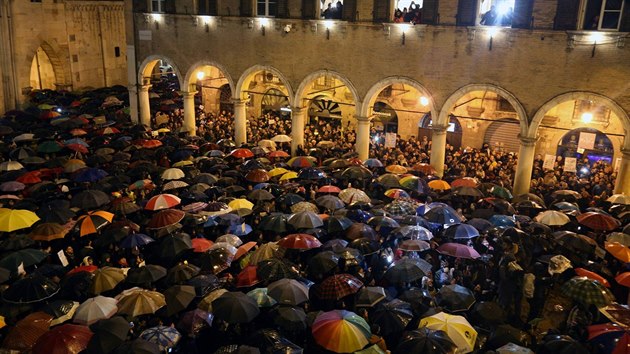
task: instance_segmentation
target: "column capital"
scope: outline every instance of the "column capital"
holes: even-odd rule
[[[535,146],[539,139],[539,137],[531,137],[521,136],[519,133],[518,138],[521,143],[521,145],[529,147]]]
[[[442,135],[442,134],[446,134],[449,127],[448,125],[440,126],[442,125],[433,125],[431,128],[433,134]]]
[[[246,105],[247,104],[249,100],[245,99],[234,99],[233,97],[232,101],[235,106],[237,106]]]
[[[358,123],[368,124],[372,121],[373,117],[373,116],[366,117],[364,116],[355,115],[355,119],[356,119]]]
[[[150,84],[145,84],[147,85],[141,84],[139,84],[137,85],[141,92],[142,91],[147,91],[153,86]]]
[[[292,114],[301,114],[307,111],[307,107],[291,107],[291,110]]]
[[[184,98],[187,98],[194,97],[194,95],[198,93],[198,91],[183,91],[181,92]]]

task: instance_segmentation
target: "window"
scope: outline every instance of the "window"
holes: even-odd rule
[[[516,0],[482,0],[479,4],[479,10],[478,14],[479,18],[479,22],[481,25],[492,26],[511,26],[515,1]]]
[[[120,57],[121,53],[120,52],[120,46],[119,48],[118,46],[114,48],[115,57]]]
[[[260,16],[264,16],[275,17],[277,14],[277,5],[276,0],[257,0],[257,15]]]
[[[343,7],[343,0],[326,0],[320,2],[321,6],[321,13],[320,17],[323,19],[342,19]]]
[[[199,0],[198,4],[199,8],[198,14],[201,15],[217,15],[216,6],[218,1],[214,0]]]
[[[166,0],[151,0],[151,12],[158,13],[164,13],[165,11],[165,4]]]
[[[422,8],[423,6],[423,0],[396,0],[396,6],[395,8],[402,11],[406,8],[408,11],[412,6],[413,5],[415,9],[416,8]]]
[[[624,0],[584,0],[585,4],[583,4],[584,19],[582,28],[586,30],[602,30],[615,31],[619,30]]]

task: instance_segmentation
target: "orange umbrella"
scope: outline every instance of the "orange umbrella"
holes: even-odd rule
[[[49,330],[53,317],[53,316],[43,312],[35,312],[21,320],[12,328],[3,342],[2,348],[13,350],[21,352],[30,350],[40,337]]]
[[[465,177],[454,180],[451,184],[452,187],[476,187],[480,184],[476,178],[468,177]]]
[[[62,225],[55,223],[42,223],[35,227],[29,235],[30,238],[36,241],[51,241],[57,239],[63,239],[68,232]]]
[[[615,277],[615,281],[619,284],[626,287],[630,287],[630,272],[626,272],[620,274]]]
[[[605,242],[605,249],[612,255],[619,260],[625,263],[630,262],[630,249],[624,245],[617,242]]]
[[[191,240],[194,252],[197,253],[203,253],[207,251],[212,247],[214,243],[210,240],[200,237],[198,237]]]
[[[254,241],[250,241],[242,245],[238,248],[236,253],[234,256],[234,260],[236,260],[240,258],[252,249],[258,244]]]
[[[579,276],[587,277],[587,278],[598,281],[600,283],[606,287],[610,287],[610,283],[605,278],[598,274],[583,268],[576,268],[575,271]]]
[[[95,211],[93,212],[89,212],[88,214],[80,216],[77,222],[80,232],[80,237],[91,234],[97,233],[99,229],[112,222],[114,214],[104,211]]]

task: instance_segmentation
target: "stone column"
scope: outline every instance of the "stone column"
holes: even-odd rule
[[[140,122],[138,108],[138,87],[135,85],[129,85],[128,87],[130,106],[130,115],[131,121],[135,124],[139,124]]]
[[[370,137],[370,129],[371,117],[366,117],[356,116],[357,122],[356,138],[355,149],[359,156],[359,159],[364,160],[369,159]]]
[[[447,130],[448,126],[432,126],[431,148],[430,163],[435,170],[437,176],[441,178],[443,176],[444,172],[445,153],[446,145]]]
[[[194,100],[196,91],[189,91],[187,92],[183,92],[184,109],[184,113],[183,130],[187,132],[191,136],[196,136],[196,120],[195,104]]]
[[[242,100],[237,99],[233,100],[234,104],[234,136],[237,147],[239,147],[243,144],[247,143],[247,133],[246,129],[247,113],[247,100]]]
[[[513,195],[516,196],[528,193],[530,189],[531,179],[532,172],[535,152],[535,148],[538,138],[533,137],[523,137],[519,135],[520,146],[516,170],[513,185]]]
[[[619,168],[618,169],[616,181],[615,186],[614,193],[621,194],[630,195],[630,149],[622,149],[621,152],[622,154]]]
[[[149,93],[149,89],[152,85],[140,85],[139,88],[138,101],[140,113],[140,123],[149,127],[151,127],[151,117],[150,106]]]
[[[304,149],[304,140],[305,120],[307,109],[304,107],[292,107],[292,114],[291,118],[292,122],[291,139],[292,137],[291,146],[291,155],[295,156],[298,146],[301,145]]]

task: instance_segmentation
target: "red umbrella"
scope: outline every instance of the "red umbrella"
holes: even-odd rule
[[[24,174],[17,178],[15,180],[24,184],[34,184],[42,182],[41,177],[40,179],[41,173],[42,172],[36,171],[32,171]]]
[[[437,250],[442,254],[448,255],[459,258],[472,259],[476,259],[480,257],[480,254],[476,250],[471,247],[462,244],[456,243],[445,243],[439,246]]]
[[[185,214],[183,211],[174,209],[166,209],[158,212],[152,217],[147,226],[149,228],[153,229],[157,229],[167,227],[176,224],[184,218]]]
[[[430,164],[424,163],[414,165],[411,169],[411,170],[420,172],[425,174],[426,175],[432,175],[436,173],[436,171]]]
[[[93,265],[88,265],[86,266],[80,266],[73,269],[68,272],[67,275],[69,275],[85,271],[86,272],[92,273],[96,271],[98,268],[97,266]]]
[[[239,148],[230,152],[230,156],[237,158],[250,158],[254,156],[254,154],[251,150],[244,148]]]
[[[150,149],[159,147],[163,145],[163,143],[159,140],[153,139],[149,139],[151,140],[143,140],[139,142],[139,144],[141,147]]]
[[[212,247],[214,243],[210,240],[201,237],[197,237],[192,239],[192,243],[193,249],[195,253],[203,253],[207,251]]]
[[[267,182],[270,178],[270,177],[267,171],[263,169],[254,169],[247,173],[245,179],[251,182],[260,183]]]
[[[321,242],[313,236],[308,234],[292,234],[283,238],[278,241],[278,245],[285,248],[290,249],[310,249],[317,248],[322,246]]]
[[[575,268],[575,271],[577,275],[589,278],[590,279],[598,281],[600,283],[606,287],[610,287],[610,283],[605,278],[598,274],[583,268]]]
[[[240,246],[237,250],[236,254],[235,254],[233,259],[236,260],[240,258],[256,246],[257,244],[256,242],[250,241]]]
[[[251,287],[261,282],[257,275],[257,266],[253,265],[248,265],[237,275],[236,280],[236,287]]]
[[[88,153],[88,149],[83,145],[79,144],[69,144],[65,146],[67,147],[67,148],[76,152],[83,153]]]
[[[77,354],[85,350],[93,334],[87,326],[82,326],[70,324],[65,324],[60,326],[55,327],[40,337],[33,347],[32,354]]]
[[[619,284],[626,287],[630,287],[630,272],[626,272],[620,274],[615,277],[615,281]]]
[[[605,214],[594,212],[587,212],[577,216],[578,222],[583,225],[595,230],[599,230],[608,231],[613,230],[620,226],[620,222],[613,217]]]
[[[89,134],[86,131],[82,129],[76,128],[77,129],[72,129],[70,132],[71,135],[76,136],[81,136]]]
[[[276,150],[278,151],[273,151],[268,154],[268,156],[272,158],[276,158],[289,157],[290,155],[284,151],[280,150]]]
[[[49,330],[53,317],[47,313],[41,312],[35,312],[30,314],[16,324],[9,332],[2,344],[2,348],[24,352],[31,349],[38,339],[40,337]]]
[[[465,177],[454,180],[451,184],[451,187],[476,187],[480,184],[476,178],[468,177]]]
[[[319,193],[337,193],[341,192],[341,189],[335,186],[331,185],[326,185],[321,187],[316,191]]]
[[[164,193],[165,194],[160,194],[153,197],[149,200],[145,206],[145,210],[152,210],[154,211],[171,208],[180,204],[181,200],[180,198],[172,194]]]

